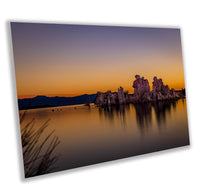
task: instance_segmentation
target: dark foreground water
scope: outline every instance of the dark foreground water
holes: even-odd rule
[[[63,170],[97,163],[141,154],[167,149],[187,145],[189,144],[188,125],[187,120],[186,101],[181,99],[175,102],[159,102],[151,104],[140,104],[134,105],[132,104],[124,106],[105,108],[107,109],[98,108],[93,104],[89,107],[83,105],[69,106],[63,107],[28,110],[24,120],[21,124],[22,127],[35,117],[34,130],[38,129],[46,120],[50,119],[49,123],[43,134],[43,139],[55,128],[55,135],[57,135],[61,142],[52,153],[57,157],[57,161],[53,166],[51,172]],[[24,111],[20,111],[21,115]]]

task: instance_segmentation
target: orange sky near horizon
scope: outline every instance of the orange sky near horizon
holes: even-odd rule
[[[135,92],[132,86],[136,74],[142,76],[149,81],[150,87],[152,89],[153,76],[163,79],[164,84],[169,86],[169,88],[180,89],[185,88],[180,35],[179,29],[171,29],[131,28],[115,31],[118,27],[113,28],[103,27],[94,30],[91,26],[86,29],[87,26],[73,26],[69,28],[62,27],[67,25],[60,25],[54,26],[48,25],[47,30],[45,24],[29,26],[26,28],[28,24],[19,24],[15,23],[12,27],[13,44],[15,65],[17,89],[18,98],[22,98],[33,97],[38,95],[53,96],[75,96],[85,94],[94,94],[98,91],[106,92],[107,90],[116,91],[121,86],[130,93]],[[78,29],[76,37],[73,33],[68,34],[71,30]],[[57,30],[58,26],[63,28]],[[58,37],[54,37],[57,32]],[[119,34],[116,33],[121,30]]]
[[[74,75],[70,75],[66,74],[67,78],[63,75],[60,74],[56,76],[55,72],[50,72],[50,76],[55,78],[51,79],[45,75],[37,76],[37,79],[32,78],[33,83],[29,82],[26,84],[19,84],[25,80],[29,78],[24,78],[20,76],[20,80],[16,79],[18,84],[17,90],[19,94],[18,98],[22,98],[33,97],[38,95],[55,96],[62,96],[69,97],[76,96],[84,94],[93,94],[99,91],[106,92],[107,90],[116,91],[121,86],[130,93],[134,93],[134,89],[132,86],[135,79],[135,75],[138,74],[142,77],[142,76],[149,81],[150,89],[152,89],[153,76],[157,76],[158,78],[162,78],[164,84],[169,86],[169,88],[180,89],[185,88],[183,73],[183,70],[178,68],[178,64],[176,71],[173,69],[163,70],[159,67],[152,72],[146,72],[143,70],[138,69],[137,71],[131,70],[126,71],[122,66],[114,70],[107,68],[105,72],[94,73],[92,70],[88,72],[78,72]],[[23,88],[19,87],[23,85]],[[179,73],[177,76],[177,71]]]
[[[67,67],[61,71],[53,69],[49,69],[45,72],[35,69],[35,71],[30,74],[24,74],[20,75],[16,69],[18,76],[16,77],[17,81],[17,90],[19,94],[17,98],[22,98],[33,97],[38,95],[55,96],[61,96],[70,97],[85,94],[93,94],[99,91],[106,92],[107,90],[116,91],[121,86],[130,93],[135,92],[132,86],[136,74],[142,76],[149,81],[150,88],[152,89],[153,76],[157,76],[158,78],[162,78],[164,84],[169,86],[169,88],[180,89],[185,88],[184,79],[182,60],[174,58],[167,59],[163,60],[162,58],[151,59],[153,60],[151,61],[147,59],[143,61],[141,60],[135,61],[130,59],[130,62],[116,60],[110,61],[99,61],[95,63],[93,61],[91,68],[87,69],[84,69],[84,63],[82,69],[78,70],[75,68],[67,69]],[[144,64],[147,63],[149,67],[143,68],[142,64]],[[114,64],[110,66],[104,66],[100,64],[110,64],[112,63]],[[159,65],[162,63],[166,63],[166,65]],[[56,62],[52,66],[56,66]],[[27,80],[25,84],[23,80]],[[75,65],[71,65],[75,67]],[[114,65],[115,67],[113,70]]]

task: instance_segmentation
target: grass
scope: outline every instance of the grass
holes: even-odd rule
[[[35,123],[35,119],[33,119],[27,123],[24,127],[21,127],[21,137],[23,152],[24,167],[25,175],[26,178],[30,177],[44,174],[52,172],[54,168],[53,166],[56,162],[58,158],[57,154],[53,156],[53,152],[54,152],[56,147],[60,144],[60,142],[59,138],[55,135],[54,136],[55,130],[51,131],[46,137],[42,138],[41,137],[47,127],[48,127],[50,119],[45,122],[42,125],[39,129],[34,129]],[[20,116],[20,125],[22,126],[24,122],[24,119],[26,115],[26,111],[21,115]]]

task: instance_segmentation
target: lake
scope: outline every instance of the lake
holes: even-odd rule
[[[33,130],[37,129],[46,121],[50,119],[47,127],[43,133],[43,140],[53,130],[55,130],[55,135],[59,138],[61,143],[56,148],[53,154],[57,156],[57,160],[50,172],[58,171],[117,159],[172,148],[188,145],[189,143],[186,103],[186,99],[179,99],[181,100],[170,102],[161,102],[141,104],[133,104],[118,106],[103,108],[98,108],[92,103],[90,107],[81,105],[37,109],[27,110],[24,120],[21,124],[21,128],[24,126],[34,118],[35,120]],[[24,111],[20,111],[21,115]]]

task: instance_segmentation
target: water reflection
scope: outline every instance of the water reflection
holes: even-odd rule
[[[39,129],[44,122],[50,118],[51,122],[49,126],[43,133],[42,140],[48,136],[51,131],[55,129],[55,134],[59,139],[61,143],[56,148],[53,156],[59,156],[57,162],[50,168],[55,169],[50,172],[78,167],[112,160],[152,152],[172,148],[189,144],[189,140],[187,122],[187,113],[185,100],[177,100],[179,101],[167,102],[168,101],[142,104],[133,104],[117,106],[112,106],[103,108],[99,108],[92,104],[88,107],[84,105],[68,106],[62,107],[62,110],[55,108],[53,112],[51,108],[27,110],[27,116],[24,122],[27,123],[33,118],[35,118],[35,129]]]
[[[99,108],[99,116],[102,121],[103,117],[109,121],[110,121],[111,124],[114,123],[115,119],[116,116],[118,120],[119,119],[120,119],[123,127],[125,129],[127,125],[126,120],[126,114],[129,114],[130,110],[130,106],[128,105],[117,105],[113,106],[107,106],[103,108]]]
[[[172,107],[175,112],[176,108],[177,101],[158,101],[160,102],[156,102],[152,103],[152,106],[155,112],[155,114],[158,126],[160,127],[163,124],[163,126],[166,122],[166,115],[171,115],[171,108],[172,110]],[[160,129],[162,128],[158,128]]]
[[[152,115],[154,111],[154,113],[157,125],[158,125],[159,129],[163,128],[160,126],[164,126],[166,122],[166,115],[170,116],[171,114],[171,110],[176,111],[176,109],[177,101],[158,101],[160,102],[145,103],[131,104],[127,105],[109,106],[103,108],[99,108],[99,115],[101,119],[104,117],[110,121],[111,123],[115,121],[115,116],[119,117],[122,121],[124,127],[126,127],[127,123],[126,122],[126,116],[130,114],[130,110],[133,106],[133,110],[134,109],[136,114],[134,114],[136,118],[137,124],[142,134],[151,127],[152,123]],[[183,102],[184,104],[184,99]]]
[[[134,104],[134,109],[135,107],[136,115],[135,113],[136,117],[137,123],[140,129],[141,129],[141,133],[144,133],[146,129],[147,130],[148,130],[150,125],[151,125],[152,121],[152,107],[150,103],[144,103],[140,104]]]

